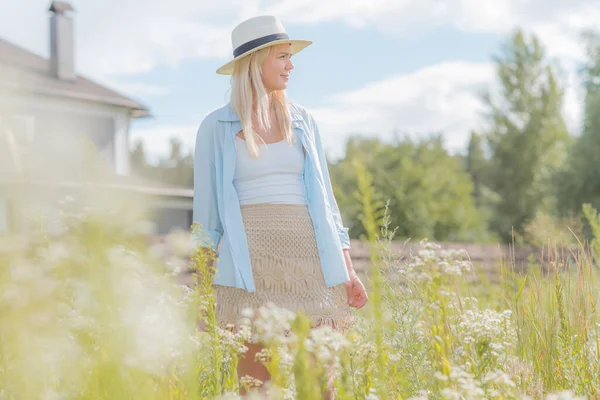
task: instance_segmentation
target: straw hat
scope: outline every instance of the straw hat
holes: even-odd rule
[[[296,54],[311,44],[313,41],[290,39],[281,22],[275,16],[257,16],[244,21],[237,25],[232,32],[231,39],[232,39],[233,59],[217,69],[217,74],[227,75],[231,75],[233,71],[233,66],[237,60],[256,51],[266,47],[284,43],[291,43],[291,54]]]

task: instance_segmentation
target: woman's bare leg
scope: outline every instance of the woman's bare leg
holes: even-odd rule
[[[332,362],[329,368],[328,385],[328,387],[326,395],[325,400],[334,400],[334,363]]]
[[[266,367],[259,361],[255,361],[255,354],[259,353],[263,348],[261,345],[253,343],[246,343],[245,345],[248,349],[240,358],[238,364],[238,369],[237,369],[239,380],[245,376],[249,376],[262,382],[259,387],[263,387],[265,382],[266,382],[270,379],[270,375]],[[244,395],[248,392],[240,385],[240,395]]]
[[[327,392],[323,395],[325,395],[324,400],[334,400],[334,363],[332,360],[328,367],[328,372],[327,370],[328,379]],[[310,354],[309,358],[312,364],[316,366],[319,365],[319,362],[314,354]]]

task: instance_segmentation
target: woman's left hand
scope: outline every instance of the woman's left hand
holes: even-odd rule
[[[355,274],[350,274],[350,281],[343,283],[346,289],[348,300],[348,304],[352,307],[359,309],[363,307],[368,301],[368,296],[366,292],[365,288],[359,277]]]

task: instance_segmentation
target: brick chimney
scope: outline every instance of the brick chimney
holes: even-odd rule
[[[67,2],[57,1],[53,1],[49,9],[52,13],[50,24],[50,57],[52,74],[57,78],[63,80],[76,80],[74,56],[74,32],[73,21],[69,14],[74,8]]]

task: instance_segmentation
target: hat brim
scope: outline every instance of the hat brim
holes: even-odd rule
[[[312,41],[306,40],[297,40],[283,39],[281,40],[276,40],[255,48],[246,52],[241,54],[217,69],[217,74],[226,75],[230,75],[233,73],[234,65],[236,61],[257,51],[266,47],[272,46],[280,44],[291,44],[291,50],[292,54],[296,54],[311,44],[312,44]]]

